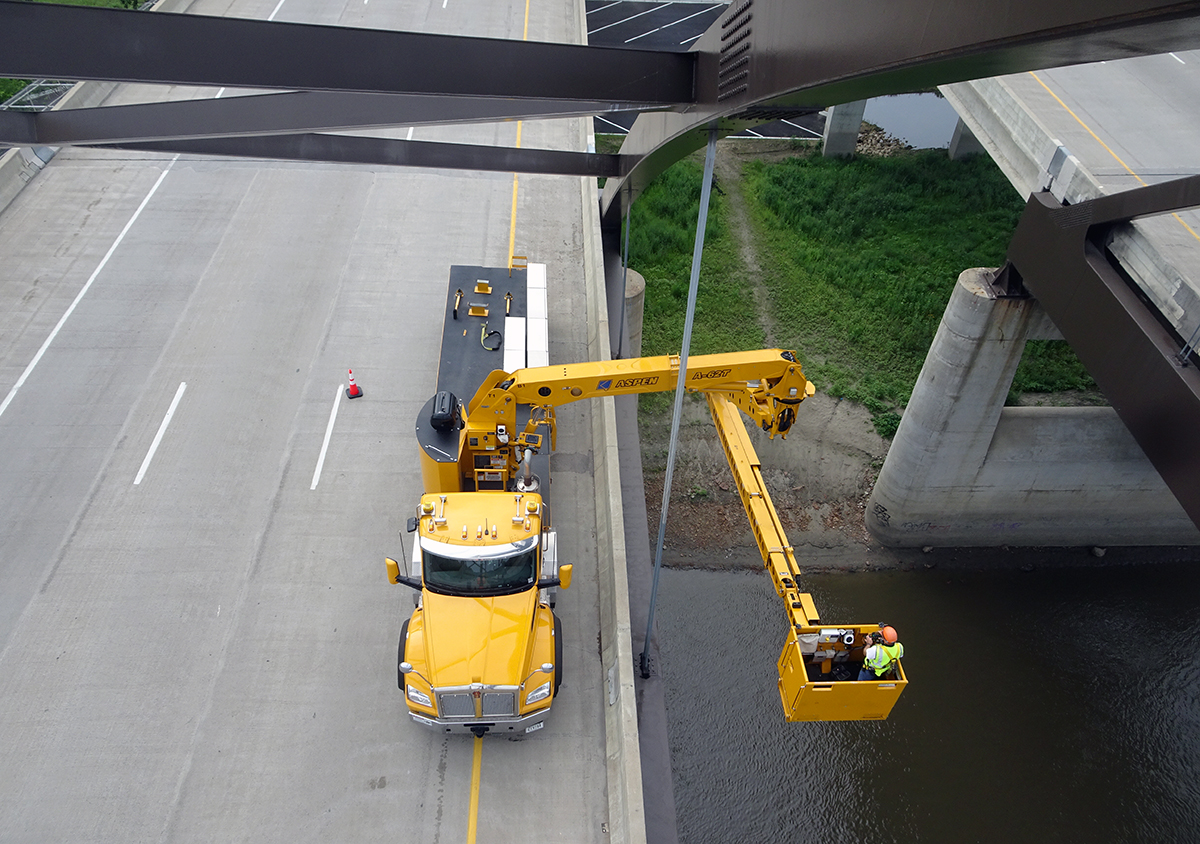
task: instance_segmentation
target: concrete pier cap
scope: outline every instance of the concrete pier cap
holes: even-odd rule
[[[867,506],[866,526],[879,541],[891,547],[1181,545],[1200,544],[1200,535],[1111,407],[1005,408],[1004,404],[1027,339],[1057,339],[1059,334],[1035,299],[998,298],[989,284],[994,270],[971,269],[961,273]]]

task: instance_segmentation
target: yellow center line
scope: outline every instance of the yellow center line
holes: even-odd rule
[[[475,844],[476,839],[479,798],[479,790],[481,778],[482,736],[476,736],[474,740],[472,775],[471,779],[469,813],[467,837],[467,844]]]
[[[514,173],[512,192],[512,199],[510,233],[508,253],[508,267],[511,274],[512,266],[512,257],[515,251],[515,232],[517,216],[518,181],[518,174]],[[526,0],[525,7],[522,41],[526,41],[528,34],[529,12],[530,0]],[[516,149],[521,147],[522,121],[517,121]]]
[[[517,217],[518,183],[518,174],[514,173],[513,178],[512,193],[510,235],[508,253],[508,265],[510,272],[512,268],[512,257],[515,252],[515,232]],[[518,120],[517,125],[516,148],[520,148],[521,144],[522,122]]]
[[[1080,126],[1090,134],[1093,139],[1097,142],[1131,175],[1144,187],[1148,184],[1092,130],[1034,71],[1028,72],[1058,103],[1069,114],[1077,121]],[[1178,213],[1172,213],[1172,217],[1177,221],[1196,239],[1200,241],[1200,235],[1180,217]]]

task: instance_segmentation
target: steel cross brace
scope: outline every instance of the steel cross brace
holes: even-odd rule
[[[1121,192],[1064,208],[1049,192],[1031,196],[1010,244],[1006,272],[1011,279],[1014,270],[1025,287],[1037,299],[1084,364],[1149,459],[1192,520],[1200,527],[1200,378],[1200,368],[1179,355],[1184,342],[1104,251],[1111,229],[1135,217],[1200,206],[1200,175]]]

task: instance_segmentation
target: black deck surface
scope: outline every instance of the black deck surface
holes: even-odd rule
[[[512,295],[509,315],[519,317],[527,316],[527,270],[513,268],[511,278],[507,267],[491,268],[455,265],[451,267],[443,323],[443,332],[436,390],[453,392],[462,402],[469,402],[478,387],[491,371],[504,368],[504,338],[491,337],[486,345],[495,347],[499,338],[501,345],[497,351],[488,351],[480,340],[485,323],[488,331],[504,331],[506,294]],[[488,305],[488,317],[469,316],[470,304]],[[491,284],[491,294],[475,294],[474,289],[478,280],[485,280]],[[457,290],[463,290],[463,298],[455,319],[454,307]]]
[[[521,268],[489,267],[454,265],[450,269],[443,319],[443,330],[436,391],[450,391],[462,405],[468,404],[478,388],[492,371],[504,368],[505,316],[527,317],[527,269]],[[437,431],[429,422],[434,398],[430,397],[417,417],[416,436],[423,450],[439,463],[457,461],[459,431]],[[549,476],[549,442],[547,437],[546,447],[533,461],[534,472],[543,480],[542,494],[547,495]],[[485,305],[488,310],[487,316],[471,316],[472,305]],[[518,408],[518,423],[523,426],[529,416],[527,405]],[[491,293],[475,293],[478,281],[485,281],[491,286]],[[462,295],[455,314],[457,294],[461,289]]]

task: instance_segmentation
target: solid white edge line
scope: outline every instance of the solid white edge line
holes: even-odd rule
[[[276,6],[271,14],[267,20],[269,21],[273,21],[276,15],[280,10],[284,4],[285,0],[280,0]]]
[[[0,417],[4,413],[21,387],[25,382],[63,326],[98,276],[157,190],[179,156],[177,153],[168,164],[108,250],[101,261],[23,372],[0,405]]]
[[[334,426],[344,386],[339,384],[328,422],[323,442],[315,469],[311,485],[310,490],[314,490],[317,488]]]
[[[140,484],[152,460],[186,388],[186,382],[181,382],[172,402],[160,425],[156,435],[143,461],[134,481],[134,485]]]

